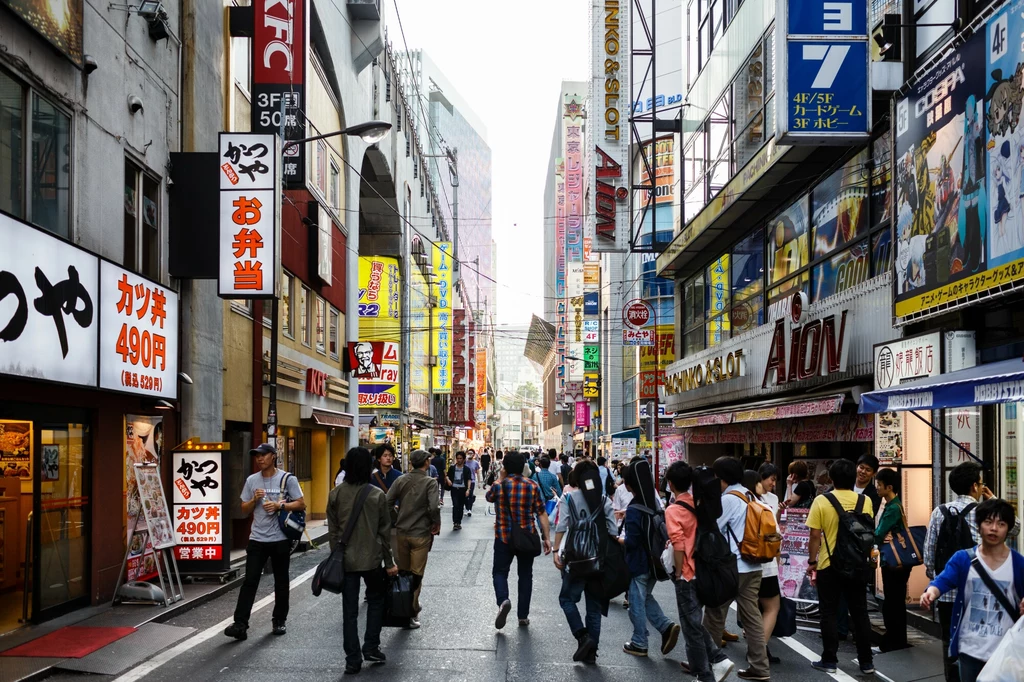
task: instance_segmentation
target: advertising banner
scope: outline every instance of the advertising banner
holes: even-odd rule
[[[218,551],[223,543],[223,478],[222,453],[218,451],[176,451],[172,453],[173,511],[175,541],[179,545],[217,546]],[[207,560],[216,558],[201,550],[199,559]],[[193,553],[189,550],[187,559],[193,559]]]
[[[375,341],[360,341],[348,343],[349,360],[352,368],[352,376],[359,380],[358,401],[360,408],[370,409],[379,408],[396,408],[401,407],[400,367],[401,359],[399,343]]]
[[[358,301],[359,333],[360,339],[375,341],[388,341],[399,342],[401,338],[401,312],[400,308],[401,292],[400,270],[398,259],[389,257],[369,256],[360,256],[359,261],[359,278]]]
[[[125,415],[125,422],[124,511],[124,529],[126,542],[132,542],[128,552],[126,581],[145,580],[156,575],[156,560],[151,539],[146,532],[147,526],[139,484],[136,475],[136,464],[160,464],[163,447],[163,421],[161,417],[129,415]],[[136,532],[132,536],[133,526]]]
[[[414,393],[425,395],[429,393],[429,372],[428,357],[430,341],[430,311],[428,299],[428,284],[419,267],[410,267],[409,301],[410,337],[409,370],[410,390]]]
[[[600,371],[600,345],[585,345],[583,357],[584,359],[584,372],[596,372]]]
[[[780,517],[779,530],[783,538],[780,558],[779,585],[783,596],[791,599],[805,601],[817,601],[817,592],[806,573],[809,559],[809,544],[810,532],[806,524],[809,509],[790,508],[783,511]]]
[[[434,394],[450,394],[452,390],[452,263],[452,242],[436,242],[433,246],[432,262],[436,280],[432,288],[432,293],[436,299],[436,306],[432,312],[432,350],[438,360],[432,369],[432,388]]]
[[[54,47],[80,68],[83,64],[83,0],[65,0],[59,3],[42,0],[0,0],[0,4],[8,8],[15,13]]]
[[[586,290],[596,289],[600,284],[600,264],[588,262],[587,263],[585,258],[584,277],[584,286]]]
[[[577,401],[575,404],[575,428],[586,428],[590,426],[590,406],[588,401]]]
[[[570,261],[568,264],[567,283],[569,303],[569,335],[568,352],[570,357],[579,358],[578,360],[568,360],[568,375],[567,380],[571,382],[580,382],[583,378],[583,368],[582,359],[584,343],[584,320],[583,261]]]
[[[476,394],[475,417],[477,423],[482,423],[486,421],[487,389],[487,351],[479,348],[476,352]]]

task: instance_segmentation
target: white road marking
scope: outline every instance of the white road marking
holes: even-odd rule
[[[233,617],[229,617],[163,652],[114,680],[113,682],[136,682],[148,675],[180,655],[193,649],[197,646],[221,634],[223,630],[234,622]],[[289,590],[293,590],[307,581],[311,579],[317,569],[313,568],[298,576],[289,583]],[[254,604],[252,614],[273,603],[275,595],[271,594]]]

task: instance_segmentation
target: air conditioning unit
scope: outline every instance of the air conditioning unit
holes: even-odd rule
[[[368,20],[379,21],[381,18],[380,0],[347,0],[349,14],[353,20]]]

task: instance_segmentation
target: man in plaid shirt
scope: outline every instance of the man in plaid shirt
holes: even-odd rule
[[[924,565],[929,579],[934,579],[936,572],[936,549],[940,531],[944,518],[942,506],[959,514],[970,505],[975,505],[994,496],[984,483],[982,477],[983,468],[974,461],[962,462],[949,473],[949,484],[956,497],[953,501],[936,507],[930,517],[924,549]],[[959,671],[955,658],[949,658],[949,644],[953,605],[958,591],[954,588],[937,599],[940,625],[944,650],[945,676],[946,682],[959,682]],[[979,530],[973,507],[966,517],[974,543],[980,544]],[[1019,520],[1008,534],[1008,538],[1017,536],[1020,531]]]
[[[517,559],[518,585],[517,613],[520,627],[529,626],[529,614],[532,591],[533,554],[514,551],[511,525],[515,523],[522,533],[536,534],[535,516],[540,523],[543,552],[548,555],[551,551],[549,522],[545,509],[543,496],[537,483],[523,477],[525,457],[517,452],[506,453],[502,461],[503,468],[497,482],[486,492],[486,501],[494,505],[496,517],[492,576],[496,600],[499,609],[494,626],[499,629],[504,628],[510,609],[508,577],[513,558]]]

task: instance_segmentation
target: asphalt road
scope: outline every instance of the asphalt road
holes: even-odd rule
[[[341,597],[327,593],[313,598],[308,578],[293,587],[287,635],[278,638],[270,634],[271,605],[252,614],[248,640],[239,642],[221,635],[217,625],[232,615],[238,592],[234,590],[167,623],[197,628],[199,633],[120,677],[98,680],[120,682],[174,682],[292,680],[378,679],[440,682],[460,680],[615,680],[619,682],[692,679],[681,672],[679,662],[686,659],[683,641],[665,658],[656,651],[660,636],[654,633],[650,658],[639,659],[621,652],[632,631],[628,615],[617,599],[603,625],[598,666],[575,665],[570,658],[576,646],[557,601],[560,579],[549,557],[537,558],[530,627],[518,628],[514,609],[504,630],[498,631],[492,626],[496,612],[491,581],[493,517],[485,516],[485,505],[478,504],[477,514],[464,520],[463,531],[450,531],[450,507],[443,508],[445,526],[430,555],[422,596],[422,628],[415,631],[384,629],[381,647],[388,657],[386,665],[365,664],[359,677],[343,676]],[[821,652],[817,633],[799,632],[796,637],[771,643],[771,649],[783,661],[772,668],[772,679],[791,682],[866,679],[858,673],[853,645],[842,644],[839,675],[831,676],[810,669],[809,658]],[[326,547],[293,557],[291,572],[294,585],[328,553]],[[910,665],[899,668],[876,664],[894,682],[928,679]],[[677,618],[672,584],[660,583],[655,593],[669,618]],[[726,653],[741,667],[745,667],[743,641],[726,646]],[[264,575],[257,601],[272,593],[272,578]],[[81,681],[80,675],[60,673],[48,679]],[[737,631],[734,618],[730,618],[730,631]],[[515,574],[510,579],[515,594]]]

